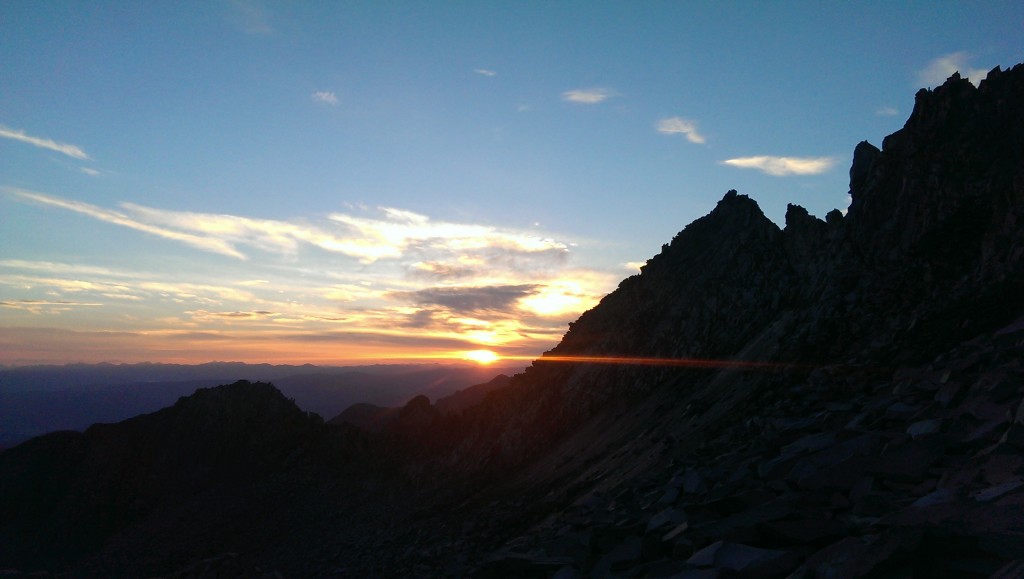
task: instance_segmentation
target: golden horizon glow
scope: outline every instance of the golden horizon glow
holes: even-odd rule
[[[0,318],[0,364],[125,363],[139,362],[194,363],[223,360],[259,363],[372,363],[378,360],[429,360],[480,364],[463,356],[463,351],[482,349],[519,354],[529,361],[558,344],[568,322],[593,305],[616,281],[612,274],[580,269],[552,272],[543,266],[536,275],[510,269],[505,260],[467,253],[454,256],[439,249],[424,255],[436,269],[433,274],[406,275],[399,265],[381,261],[373,271],[354,275],[323,272],[290,262],[280,270],[177,277],[161,272],[46,261],[0,260]],[[532,256],[529,263],[547,263],[552,258]],[[519,250],[512,248],[518,259],[526,259]],[[456,281],[440,279],[450,274]]]
[[[180,331],[102,332],[77,332],[48,329],[28,329],[14,330],[0,327],[0,343],[18,344],[7,352],[10,365],[56,364],[69,363],[59,357],[84,338],[91,347],[79,352],[74,361],[84,363],[140,363],[158,360],[164,363],[199,364],[217,361],[228,361],[250,363],[344,365],[425,363],[473,363],[485,366],[500,363],[514,366],[551,363],[651,366],[719,370],[772,372],[816,368],[815,364],[717,359],[670,358],[611,356],[572,356],[519,353],[501,354],[489,349],[457,350],[395,348],[393,344],[381,343],[347,344],[343,347],[332,341],[317,345],[301,338],[301,334],[267,340],[258,335]]]
[[[488,365],[501,359],[501,357],[496,353],[490,350],[480,349],[482,350],[474,350],[465,352],[461,355],[463,359],[473,361],[482,365]]]

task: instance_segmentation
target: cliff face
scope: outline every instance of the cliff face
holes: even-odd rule
[[[992,327],[989,312],[1012,308],[1021,286],[1022,229],[1020,220],[1024,206],[1024,90],[1024,76],[1019,65],[1006,72],[996,69],[976,88],[957,74],[933,91],[923,90],[917,94],[915,108],[903,129],[885,138],[881,152],[864,142],[856,148],[851,177],[852,201],[838,248],[831,247],[844,288],[856,292],[850,304],[875,316],[888,308],[888,323],[872,329],[881,338],[896,339],[898,330],[905,330],[904,338],[929,341],[939,334],[948,339],[946,345]]]
[[[1022,78],[1018,68],[1004,72],[997,68],[977,88],[957,74],[933,91],[922,90],[917,94],[915,108],[903,129],[885,138],[881,153],[860,148],[853,164],[866,167],[863,178],[851,180],[850,238],[865,259],[877,262],[921,260],[937,280],[961,278],[964,272],[952,265],[972,262],[980,267],[967,281],[986,281],[981,276],[1005,276],[1008,259],[1021,256],[1004,246],[1019,237],[1018,215],[1022,204],[1022,140],[1024,103],[1020,100]]]

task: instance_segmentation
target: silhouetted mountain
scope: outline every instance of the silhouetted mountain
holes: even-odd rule
[[[508,386],[511,380],[509,376],[500,374],[488,382],[472,386],[439,399],[434,403],[435,409],[444,414],[460,413],[473,406],[480,404],[490,392]]]
[[[18,367],[0,371],[0,447],[11,446],[41,434],[58,430],[83,430],[91,424],[113,422],[165,407],[196,390],[243,379],[254,381],[270,381],[304,410],[331,417],[353,404],[401,405],[420,393],[435,399],[491,378],[500,372],[514,373],[520,368],[492,368],[475,365],[442,365],[434,364],[331,367],[228,363],[212,363],[199,365],[153,364],[114,365],[110,364]]]
[[[401,410],[401,407],[383,407],[365,403],[358,403],[352,405],[337,416],[328,421],[329,424],[349,424],[362,430],[374,433],[380,432],[392,421],[397,418]]]
[[[730,190],[711,213],[689,225],[640,271],[573,323],[559,346],[461,412],[443,412],[426,397],[413,397],[372,434],[344,424],[324,424],[303,413],[266,385],[231,385],[183,399],[171,409],[114,425],[42,437],[0,454],[0,565],[68,571],[76,575],[200,575],[393,576],[1019,577],[1024,566],[1024,157],[1024,64],[1007,71],[995,69],[977,88],[955,75],[937,89],[920,91],[906,127],[884,139],[881,150],[864,142],[856,147],[850,174],[851,209],[818,219],[790,205],[784,230],[767,220],[753,200]]]
[[[98,424],[82,432],[60,432],[40,437],[0,454],[0,510],[4,521],[2,547],[4,561],[62,560],[95,550],[105,537],[215,487],[239,485],[283,468],[307,451],[319,435],[320,418],[304,413],[269,384],[244,382],[198,391],[169,408],[112,425]]]
[[[327,417],[335,416],[354,403],[366,403],[384,406],[403,405],[416,396],[423,395],[433,399],[438,399],[464,388],[486,381],[503,372],[513,373],[519,371],[519,367],[422,365],[408,367],[402,371],[374,372],[356,371],[334,374],[313,374],[288,376],[273,382],[287,396],[293,398],[300,407]]]
[[[386,429],[388,425],[402,414],[404,408],[398,407],[383,407],[365,403],[359,403],[351,406],[327,422],[331,424],[341,424],[346,423],[368,432],[380,432]],[[481,403],[489,392],[508,386],[511,380],[508,376],[502,374],[497,376],[489,382],[475,385],[437,400],[433,406],[439,414],[452,414],[462,412]],[[418,396],[408,403],[422,404],[420,398],[426,399],[429,405],[429,400],[424,396]]]

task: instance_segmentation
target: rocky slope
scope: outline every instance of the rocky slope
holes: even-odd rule
[[[642,269],[575,322],[557,347],[474,406],[446,414],[420,396],[390,415],[378,434],[319,423],[261,384],[202,392],[166,411],[75,435],[53,434],[0,454],[0,546],[0,565],[69,570],[76,575],[234,575],[355,576],[1024,577],[1024,136],[1024,64],[993,72],[977,88],[956,76],[934,91],[920,91],[907,126],[885,139],[881,147],[857,145],[850,173],[851,208],[820,220],[791,205],[782,230],[764,217],[754,200],[730,191],[710,214],[689,225]]]

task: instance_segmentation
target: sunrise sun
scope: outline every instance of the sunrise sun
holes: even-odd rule
[[[464,359],[476,362],[480,364],[485,365],[498,361],[499,357],[495,352],[488,350],[474,350],[470,351],[464,352],[463,357]]]

